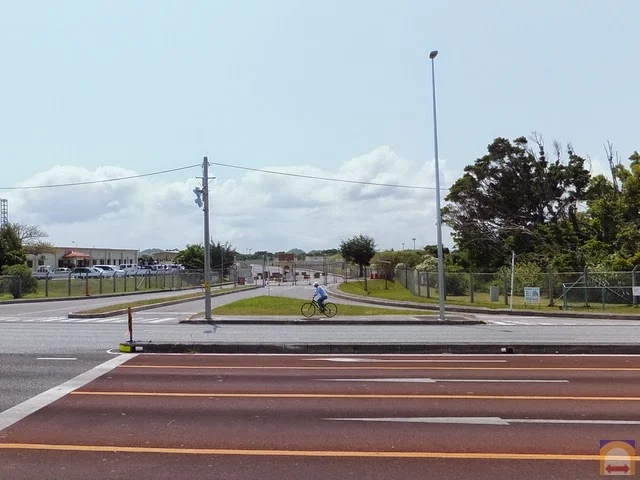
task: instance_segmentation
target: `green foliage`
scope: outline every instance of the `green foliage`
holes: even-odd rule
[[[26,258],[20,233],[17,225],[9,223],[0,228],[0,268],[7,266],[24,264],[26,262]]]
[[[544,272],[540,268],[539,266],[531,262],[516,262],[514,270],[515,270],[514,285],[514,294],[519,296],[524,295],[524,287],[537,287],[546,288],[546,280]],[[500,269],[499,274],[502,279],[505,275],[510,281],[511,275],[511,266],[505,266]]]
[[[18,264],[14,265],[5,265],[2,269],[3,278],[0,280],[3,284],[3,289],[8,291],[15,299],[20,298],[27,294],[37,292],[38,288],[38,283],[36,279],[32,277],[30,268],[23,264]]]
[[[560,148],[556,149],[556,159],[549,160],[541,140],[536,137],[537,153],[530,146],[526,138],[520,137],[511,142],[504,138],[497,138],[488,147],[488,153],[465,168],[465,173],[451,188],[446,199],[449,203],[443,210],[443,219],[454,231],[453,235],[459,251],[464,251],[471,266],[494,269],[508,263],[509,251],[513,249],[518,254],[534,251],[540,241],[537,235],[537,227],[568,220],[573,232],[581,235],[581,226],[578,220],[577,205],[585,199],[590,177],[589,171],[584,168],[585,160],[574,153],[570,146],[565,149],[569,160],[562,162]]]
[[[200,244],[192,244],[187,246],[186,249],[179,251],[175,258],[176,263],[182,264],[187,269],[191,269],[204,270],[204,247]]]
[[[351,262],[359,265],[362,273],[363,267],[369,265],[376,252],[373,238],[363,235],[359,235],[353,237],[346,241],[342,241],[340,245],[340,251],[343,257],[347,262]]]

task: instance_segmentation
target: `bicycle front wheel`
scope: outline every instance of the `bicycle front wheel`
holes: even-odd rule
[[[324,305],[324,312],[325,316],[330,317],[334,317],[337,313],[337,305],[333,303],[327,301]]]
[[[316,309],[315,305],[311,302],[307,302],[302,305],[301,310],[302,315],[306,317],[311,317],[316,313]]]

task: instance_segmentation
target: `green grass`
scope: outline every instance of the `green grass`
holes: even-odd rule
[[[212,309],[212,313],[219,315],[235,315],[239,316],[246,315],[290,315],[292,316],[301,314],[301,307],[307,300],[302,299],[274,296],[260,296],[241,300]],[[380,307],[360,305],[348,305],[338,304],[338,316],[373,315],[413,315],[420,314],[422,315],[430,313],[420,310],[381,308]]]
[[[374,279],[367,282],[368,291],[365,291],[363,283],[352,281],[340,284],[338,288],[343,292],[349,294],[383,299],[430,304],[438,304],[438,291],[431,287],[430,298],[413,295],[411,291],[395,281],[387,281],[385,286],[385,280]],[[448,305],[480,307],[494,309],[509,309],[509,305],[505,305],[504,296],[500,296],[500,302],[489,302],[489,293],[477,292],[474,295],[474,303],[471,303],[469,296],[448,296],[445,303]],[[520,309],[547,311],[560,311],[561,302],[553,306],[548,306],[548,299],[542,298],[540,304],[525,304],[523,296],[513,296],[513,310]],[[610,313],[640,314],[640,309],[631,305],[616,305],[610,304],[605,306],[605,312]],[[603,312],[602,304],[593,302],[590,307],[585,307],[583,303],[569,303],[568,311],[585,312]],[[423,291],[426,295],[426,286]]]
[[[102,279],[102,288],[99,279],[88,279],[88,285],[89,296],[96,296],[101,294],[128,293],[139,291],[146,291],[150,292],[166,290],[172,288],[171,275],[159,275],[148,277],[129,277],[125,279],[121,277],[116,278],[115,285],[113,278]],[[24,295],[23,299],[55,298],[68,297],[80,297],[86,295],[86,284],[84,279],[66,278],[62,279],[49,279],[48,284],[48,295],[46,291],[46,280],[38,280],[38,292]],[[173,288],[188,288],[200,285],[199,278],[185,275],[181,284],[178,276],[174,277]],[[13,296],[9,294],[0,294],[0,302],[4,300],[12,300]]]
[[[204,295],[200,292],[171,297],[143,300],[102,307],[94,309],[83,310],[76,313],[89,314],[99,314],[122,310],[124,309],[157,304],[175,300],[184,300],[200,298]]]
[[[142,300],[97,308],[95,309],[83,310],[77,313],[90,314],[96,314],[107,313],[135,307],[152,305],[177,300],[186,300],[199,298],[203,298],[204,293],[200,291],[201,292],[192,293],[176,296],[152,299]],[[240,291],[251,287],[228,287],[213,291],[212,292],[212,297],[230,290]]]

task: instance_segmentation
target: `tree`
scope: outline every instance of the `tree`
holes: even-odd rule
[[[204,270],[204,247],[200,244],[187,245],[186,249],[180,250],[176,256],[176,263],[180,263],[187,269]]]
[[[465,252],[471,265],[477,267],[487,267],[495,269],[507,263],[511,249],[518,254],[534,251],[537,245],[542,243],[537,230],[544,225],[564,223],[563,228],[570,227],[572,234],[582,241],[587,237],[579,218],[578,205],[585,200],[591,174],[584,167],[585,159],[575,154],[570,144],[564,150],[558,143],[554,144],[555,158],[549,160],[541,137],[534,133],[533,143],[537,145],[537,152],[532,149],[526,137],[520,137],[511,142],[504,138],[496,138],[488,147],[488,153],[465,168],[463,176],[455,182],[445,200],[450,203],[443,209],[443,221],[452,227],[457,249]],[[554,231],[548,231],[546,241],[552,240]],[[567,159],[562,158],[566,151]]]
[[[223,245],[219,242],[215,243],[211,240],[210,255],[211,264],[214,269],[219,269],[222,267],[224,276],[224,269],[228,269],[234,265],[234,259],[237,253],[234,247],[228,242]]]
[[[371,260],[375,254],[375,243],[373,238],[363,235],[359,235],[353,237],[346,241],[341,241],[340,248],[341,256],[348,262],[356,263],[360,268],[360,276],[364,276],[364,267],[369,265]]]
[[[152,256],[148,254],[141,254],[139,258],[139,264],[142,265],[152,265],[154,262]]]
[[[0,267],[23,264],[26,262],[26,257],[24,251],[23,244],[16,224],[9,223],[0,228]]]

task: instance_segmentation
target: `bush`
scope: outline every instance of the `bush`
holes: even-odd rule
[[[11,293],[14,299],[20,298],[29,293],[36,293],[38,290],[38,281],[32,276],[31,271],[26,265],[20,264],[20,265],[3,266],[2,272],[4,276],[2,283],[3,289]]]

